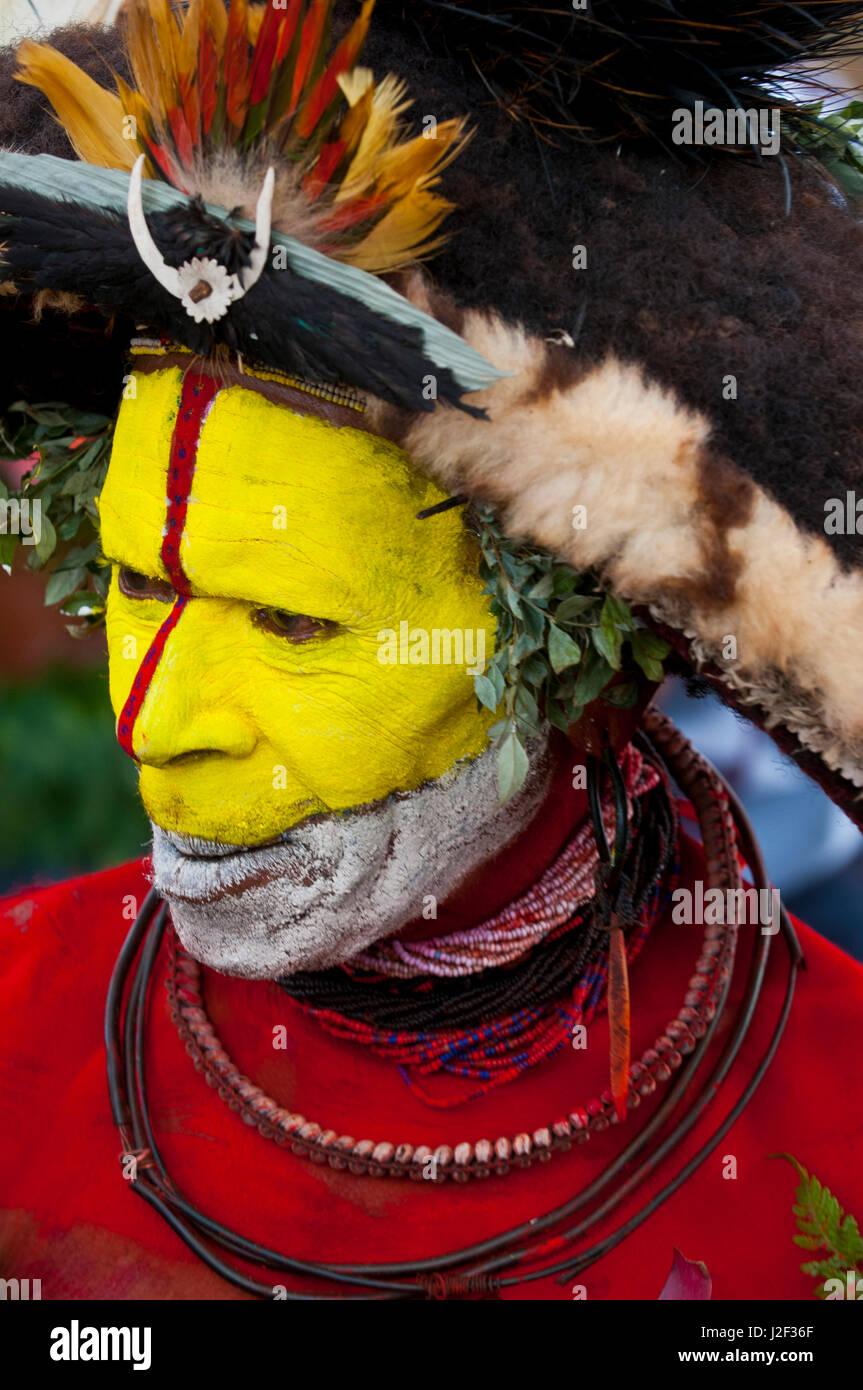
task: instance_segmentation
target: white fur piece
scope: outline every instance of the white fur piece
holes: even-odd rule
[[[431,894],[442,904],[467,876],[512,842],[531,821],[546,796],[553,767],[547,746],[537,743],[531,750],[531,775],[522,790],[502,808],[497,805],[497,751],[488,748],[478,759],[411,793],[395,795],[368,808],[299,825],[279,844],[233,856],[222,846],[196,844],[197,854],[181,852],[173,838],[154,825],[153,866],[155,886],[170,904],[173,923],[186,950],[204,964],[226,974],[259,979],[325,968],[344,961],[423,914],[424,898]],[[258,883],[246,882],[253,873]]]

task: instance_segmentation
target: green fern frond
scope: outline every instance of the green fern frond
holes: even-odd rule
[[[799,1232],[793,1238],[795,1244],[803,1249],[818,1253],[820,1257],[801,1265],[801,1271],[820,1281],[815,1295],[824,1298],[824,1281],[837,1278],[844,1282],[849,1271],[854,1271],[855,1278],[863,1276],[863,1243],[856,1218],[845,1213],[835,1195],[790,1154],[772,1155],[785,1158],[794,1166],[800,1180],[796,1191],[793,1211]]]

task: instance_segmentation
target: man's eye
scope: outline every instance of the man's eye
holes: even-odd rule
[[[128,567],[122,566],[119,571],[119,589],[125,595],[134,599],[155,599],[167,603],[172,603],[176,596],[172,586],[166,582],[143,574]]]
[[[263,630],[297,644],[304,643],[329,634],[337,629],[337,624],[328,620],[315,618],[305,614],[293,613],[282,609],[263,608],[255,611],[254,618],[255,624]]]

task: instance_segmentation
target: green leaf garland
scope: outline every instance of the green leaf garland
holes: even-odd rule
[[[540,733],[543,719],[565,733],[582,715],[586,706],[601,697],[610,705],[626,708],[635,704],[643,681],[660,681],[663,675],[662,660],[670,649],[666,642],[649,631],[621,600],[605,592],[591,573],[580,574],[544,550],[504,534],[493,508],[476,506],[468,512],[467,523],[477,536],[481,552],[480,571],[497,625],[495,650],[485,672],[473,678],[479,705],[503,714],[489,734],[498,751],[499,793],[502,802],[514,795],[525,781],[529,767],[527,744]],[[608,687],[621,671],[630,678]]]

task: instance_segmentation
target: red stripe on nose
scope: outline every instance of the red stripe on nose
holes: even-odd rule
[[[219,388],[214,378],[188,372],[183,380],[178,413],[173,430],[167,476],[166,520],[161,549],[161,558],[177,597],[169,615],[150,644],[133,681],[131,691],[117,722],[117,737],[123,750],[134,758],[133,740],[135,725],[167,641],[191,595],[189,582],[180,562],[180,544],[185,527],[189,500],[203,423]]]
[[[117,735],[120,745],[128,755],[134,758],[133,737],[136,721],[161,657],[167,638],[176,626],[180,616],[188,601],[186,596],[179,594],[168,616],[159,629],[148,649],[134,678],[130,694],[121,712],[117,725]]]

